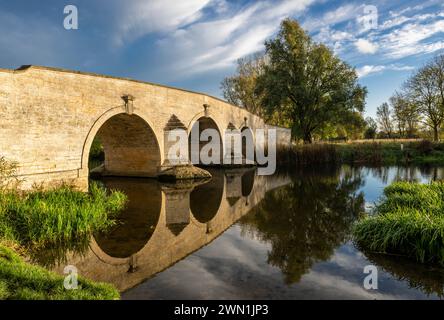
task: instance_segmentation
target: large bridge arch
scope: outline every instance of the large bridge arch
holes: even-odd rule
[[[84,176],[89,176],[89,171],[88,164],[91,147],[95,138],[99,136],[103,145],[105,154],[104,174],[108,175],[123,176],[135,176],[156,177],[162,161],[162,156],[160,140],[154,129],[153,124],[143,115],[136,113],[130,114],[123,112],[121,107],[116,107],[107,111],[96,120],[89,131],[84,143],[82,154],[81,171]]]
[[[196,125],[199,124],[199,146],[198,150],[199,154],[204,146],[212,142],[213,141],[200,141],[200,136],[203,130],[208,129],[213,129],[217,131],[219,135],[219,151],[220,155],[219,159],[219,163],[213,163],[210,165],[217,164],[222,164],[224,153],[224,141],[223,137],[224,131],[220,121],[213,115],[207,115],[204,113],[199,113],[191,120],[188,129],[189,148],[189,152],[190,160],[193,161],[193,150],[191,147],[191,141],[193,134],[193,130],[196,130]],[[193,163],[196,164],[201,164],[199,157],[199,163]]]

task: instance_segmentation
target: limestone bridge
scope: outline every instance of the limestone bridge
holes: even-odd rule
[[[253,133],[257,129],[271,129],[261,118],[252,114],[246,110],[205,94],[134,80],[39,66],[23,66],[15,70],[0,69],[0,157],[18,164],[17,174],[22,181],[22,186],[28,188],[34,184],[47,185],[55,185],[61,182],[69,182],[84,190],[88,188],[89,167],[88,162],[91,145],[96,136],[100,137],[105,153],[105,170],[112,175],[157,177],[165,165],[167,148],[165,136],[168,130],[178,125],[186,129],[189,133],[195,124],[199,123],[200,129],[213,128],[221,133],[228,128],[235,128],[241,131],[249,130]],[[273,127],[277,129],[277,144],[290,144],[290,133],[288,129]]]

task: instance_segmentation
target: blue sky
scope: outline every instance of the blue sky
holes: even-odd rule
[[[444,51],[444,2],[435,0],[425,1],[368,1],[288,0],[240,1],[218,0],[78,0],[16,1],[0,0],[0,68],[15,68],[24,64],[44,65],[132,78],[170,85],[221,96],[220,83],[224,77],[233,73],[237,59],[263,49],[263,42],[277,32],[280,21],[286,17],[294,17],[318,41],[326,43],[343,59],[356,68],[360,76],[360,82],[369,89],[366,114],[374,116],[376,107],[386,100],[418,66],[422,65],[434,55]],[[65,30],[63,26],[63,8],[70,4],[76,5],[79,12],[79,30]],[[369,10],[377,8],[377,23],[369,23]]]

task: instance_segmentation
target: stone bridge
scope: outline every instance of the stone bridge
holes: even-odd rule
[[[124,191],[129,197],[129,206],[127,214],[128,220],[123,223],[122,228],[110,237],[97,237],[92,239],[87,252],[71,253],[61,265],[52,269],[62,275],[65,265],[75,265],[80,275],[96,281],[112,283],[121,291],[125,291],[169,267],[195,251],[212,242],[228,228],[258,205],[269,191],[289,184],[292,180],[287,176],[257,176],[254,169],[239,169],[217,170],[211,171],[213,178],[210,182],[203,185],[184,188],[167,187],[160,185],[146,184],[141,179],[125,181],[120,178],[105,181],[108,187]],[[136,210],[140,215],[141,219],[136,218]]]
[[[195,124],[199,123],[201,129],[210,128],[218,130],[222,134],[228,128],[243,130],[250,129],[252,136],[256,129],[269,129],[262,119],[241,108],[229,104],[219,99],[203,94],[135,80],[36,66],[24,66],[15,70],[0,69],[0,155],[19,164],[17,173],[26,189],[34,184],[55,185],[61,182],[69,182],[84,190],[88,188],[89,167],[88,162],[91,145],[96,136],[100,137],[105,153],[105,170],[112,175],[156,177],[166,165],[167,142],[165,136],[168,130],[177,127],[184,127],[189,133]],[[288,129],[277,128],[277,144],[290,144],[290,133]]]

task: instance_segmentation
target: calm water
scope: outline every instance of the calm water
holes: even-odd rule
[[[97,234],[91,239],[82,239],[64,248],[54,248],[35,253],[34,260],[61,273],[66,264],[76,265],[80,274],[95,280],[112,283],[122,290],[122,299],[437,299],[443,294],[444,270],[437,267],[423,266],[395,256],[381,255],[360,251],[350,240],[350,227],[363,211],[369,210],[382,194],[384,186],[395,180],[413,180],[425,182],[444,177],[443,168],[390,167],[368,168],[353,168],[344,166],[340,168],[305,169],[298,172],[267,177],[255,175],[255,171],[242,169],[212,172],[214,178],[211,182],[199,185],[164,185],[151,180],[113,178],[102,181],[107,187],[124,191],[129,196],[129,203],[117,226],[105,234]],[[379,289],[370,291],[363,288],[364,266],[377,265],[379,273]]]

